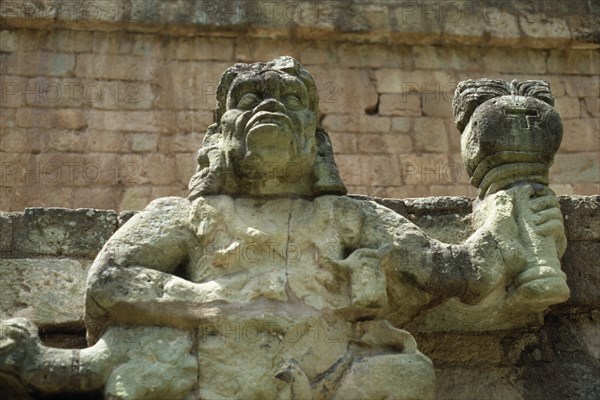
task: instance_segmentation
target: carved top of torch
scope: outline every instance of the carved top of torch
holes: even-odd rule
[[[461,141],[462,158],[473,185],[478,187],[480,197],[523,181],[548,185],[548,170],[560,145],[563,129],[560,117],[553,107],[554,100],[547,82],[535,80],[505,82],[501,80],[482,79],[459,82],[454,95],[453,106],[455,124],[462,134]]]

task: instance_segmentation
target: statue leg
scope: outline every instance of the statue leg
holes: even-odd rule
[[[128,327],[117,326],[108,328],[100,341],[104,342],[112,356],[113,363],[109,371],[104,391],[106,399],[182,399],[197,389],[198,371],[198,364],[197,359],[193,354],[193,338],[190,332],[168,327]]]
[[[360,323],[359,329],[364,332],[359,340],[352,345],[353,360],[336,391],[335,398],[344,399],[385,399],[389,398],[398,399],[434,399],[435,384],[434,372],[432,363],[428,358],[418,351],[413,337],[407,332],[393,327],[385,320]]]
[[[23,318],[16,318],[0,322],[0,372],[3,381],[10,385],[12,393],[34,393],[43,395],[52,394],[89,392],[101,390],[108,375],[111,358],[102,342],[85,349],[62,349],[47,347],[41,344],[36,326],[28,320]]]

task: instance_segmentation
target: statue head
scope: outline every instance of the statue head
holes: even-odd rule
[[[191,198],[215,194],[268,196],[281,195],[317,196],[323,194],[345,194],[346,190],[340,178],[333,157],[331,142],[326,132],[318,124],[318,97],[314,78],[292,57],[280,57],[265,63],[237,64],[225,71],[219,83],[217,90],[216,123],[208,128],[202,146],[198,152],[198,168],[190,182]]]

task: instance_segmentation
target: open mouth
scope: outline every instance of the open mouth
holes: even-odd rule
[[[252,116],[248,122],[245,129],[246,133],[251,129],[261,125],[273,125],[278,127],[282,129],[287,129],[291,131],[292,123],[291,119],[286,115],[282,113],[276,113],[264,111],[260,111]]]

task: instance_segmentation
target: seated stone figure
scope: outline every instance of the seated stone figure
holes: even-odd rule
[[[348,197],[335,165],[330,140],[318,122],[318,99],[314,79],[291,57],[281,57],[267,63],[237,64],[225,71],[217,91],[216,123],[209,127],[198,156],[198,169],[190,183],[191,195],[187,198],[170,197],[155,200],[118,230],[99,253],[88,275],[85,317],[90,348],[79,350],[49,349],[40,344],[33,325],[23,320],[5,321],[3,327],[1,372],[33,394],[100,392],[110,399],[220,398],[259,399],[311,398],[412,399],[434,398],[434,373],[431,361],[419,352],[412,336],[401,328],[423,311],[453,297],[474,305],[498,290],[524,307],[543,307],[567,299],[566,286],[523,296],[513,282],[535,255],[521,250],[518,215],[530,218],[531,234],[553,241],[557,250],[548,257],[558,260],[566,246],[557,199],[551,192],[529,184],[515,185],[484,197],[486,216],[475,233],[463,244],[449,245],[430,238],[407,219],[372,201]],[[564,284],[564,275],[557,269],[554,276]]]

